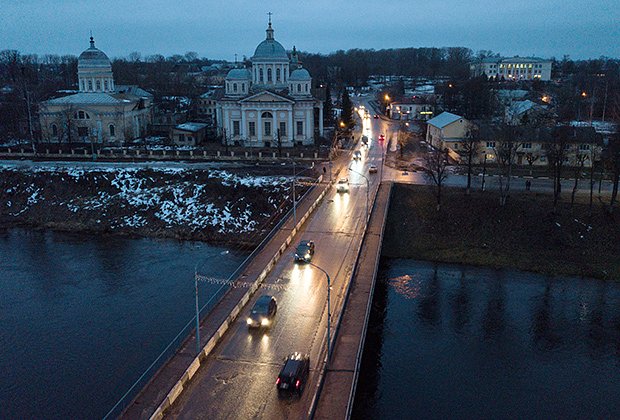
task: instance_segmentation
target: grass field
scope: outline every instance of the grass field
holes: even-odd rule
[[[394,187],[383,248],[383,256],[395,258],[410,258],[423,260],[495,267],[507,267],[552,275],[570,275],[609,279],[620,281],[620,207],[610,216],[596,196],[591,217],[587,196],[580,196],[574,206],[570,206],[570,192],[566,192],[557,214],[553,214],[552,195],[536,193],[512,193],[506,207],[499,207],[499,192],[474,192],[467,197],[462,189],[445,189],[442,208],[438,213],[435,208],[435,198],[431,187],[399,184]]]

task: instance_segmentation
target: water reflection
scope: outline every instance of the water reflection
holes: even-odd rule
[[[571,278],[551,278],[527,273],[428,263],[409,260],[383,260],[380,275],[389,281],[377,285],[371,323],[367,337],[361,374],[353,414],[356,419],[379,418],[594,418],[620,418],[620,283]]]

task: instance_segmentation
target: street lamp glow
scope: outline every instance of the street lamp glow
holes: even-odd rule
[[[342,121],[341,120],[339,124],[341,128],[344,128],[345,127],[345,123]]]
[[[581,94],[582,97],[586,97],[587,95],[588,94],[584,91],[582,91]]]
[[[384,97],[386,101],[389,101],[390,100],[390,96],[387,94],[385,94],[385,97]]]

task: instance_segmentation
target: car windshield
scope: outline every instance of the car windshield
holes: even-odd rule
[[[264,299],[264,297],[261,297],[255,304],[253,308],[252,309],[252,314],[262,314],[267,312],[268,310],[269,303],[270,299],[268,298]]]
[[[304,254],[309,250],[309,246],[305,244],[300,244],[297,248],[297,253],[300,254]]]
[[[291,360],[289,359],[286,363],[282,371],[282,374],[286,376],[292,376],[297,372],[299,365],[301,362],[298,360]]]

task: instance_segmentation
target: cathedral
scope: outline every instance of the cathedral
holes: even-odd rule
[[[81,53],[78,59],[78,93],[45,101],[40,104],[40,122],[43,140],[51,142],[74,142],[106,144],[120,144],[145,135],[149,124],[152,123],[152,110],[153,96],[139,87],[131,85],[124,86],[115,84],[110,60],[105,53],[95,47],[94,39],[91,35],[90,47]]]
[[[294,47],[290,58],[282,45],[275,38],[270,18],[265,38],[257,47],[251,59],[251,68],[235,68],[229,71],[225,79],[224,94],[217,102],[216,111],[216,119],[219,133],[227,144],[249,147],[286,147],[314,145],[315,135],[323,136],[323,102],[312,96],[312,79],[308,71],[302,67]]]

